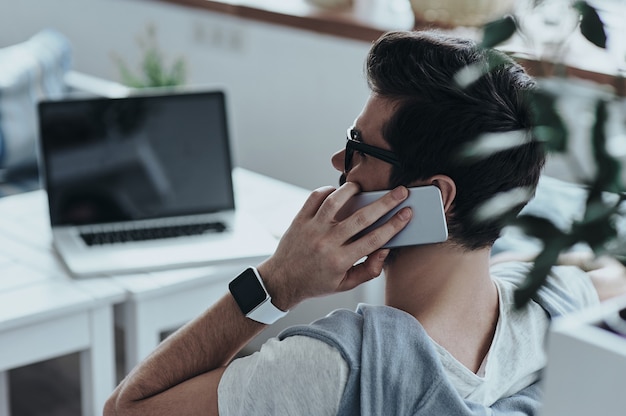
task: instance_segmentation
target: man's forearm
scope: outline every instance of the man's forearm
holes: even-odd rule
[[[161,343],[156,350],[129,374],[117,388],[105,406],[105,416],[130,414],[137,415],[144,414],[144,410],[151,415],[168,414],[173,409],[178,409],[179,414],[207,414],[208,403],[199,403],[197,397],[193,400],[186,400],[185,395],[177,392],[176,386],[186,383],[186,391],[197,390],[189,385],[196,383],[199,391],[204,391],[208,398],[210,378],[206,374],[226,365],[241,348],[263,329],[264,325],[246,318],[241,312],[231,295],[227,294],[210,309],[177,331]],[[188,411],[180,412],[184,408]]]

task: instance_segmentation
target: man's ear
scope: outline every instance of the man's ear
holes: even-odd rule
[[[448,176],[444,175],[435,175],[429,179],[430,184],[438,187],[441,192],[444,210],[447,214],[456,196],[456,185],[454,181]]]

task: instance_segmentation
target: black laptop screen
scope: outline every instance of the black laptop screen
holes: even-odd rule
[[[165,217],[222,211],[234,208],[231,159],[223,92],[178,92],[159,95],[143,95],[120,98],[102,98],[40,102],[39,109],[41,152],[52,225],[78,225]]]

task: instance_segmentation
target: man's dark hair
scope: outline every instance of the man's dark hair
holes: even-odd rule
[[[503,226],[502,220],[476,221],[475,208],[499,193],[521,187],[530,187],[534,192],[545,158],[543,146],[532,137],[529,95],[536,84],[522,67],[502,53],[477,47],[473,41],[455,38],[436,32],[390,32],[378,39],[371,48],[366,63],[368,84],[373,93],[390,99],[396,103],[396,111],[383,130],[383,136],[400,160],[400,167],[393,170],[391,185],[407,184],[441,174],[449,176],[456,184],[457,192],[448,221],[449,233],[452,240],[470,250],[491,246],[498,237]],[[503,132],[522,132],[526,140],[523,144],[476,159],[460,157],[464,148],[486,133],[498,133]],[[457,73],[468,66],[491,68],[474,82],[463,88],[454,80]],[[511,210],[516,215],[524,204],[519,204]]]

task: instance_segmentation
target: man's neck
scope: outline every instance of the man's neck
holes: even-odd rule
[[[386,304],[404,311],[418,319],[432,339],[451,353],[458,360],[472,371],[477,371],[491,344],[499,314],[497,289],[490,276],[489,265],[490,249],[468,251],[448,243],[435,245],[421,246],[401,249],[385,268],[386,282]]]

